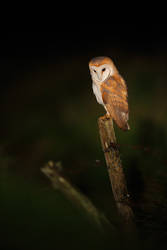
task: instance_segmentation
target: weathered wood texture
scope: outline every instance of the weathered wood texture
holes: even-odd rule
[[[103,117],[100,117],[98,121],[99,130],[102,147],[104,153],[108,171],[111,184],[114,198],[119,212],[122,217],[123,221],[127,224],[133,224],[134,215],[132,210],[130,206],[130,197],[128,193],[126,181],[121,161],[114,131],[112,119]]]

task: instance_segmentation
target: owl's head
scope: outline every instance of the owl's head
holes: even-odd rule
[[[100,83],[104,82],[108,77],[113,75],[118,72],[114,64],[110,58],[108,57],[94,57],[89,63],[89,67],[91,76],[93,81]]]

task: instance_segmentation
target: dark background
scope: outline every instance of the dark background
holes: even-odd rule
[[[159,24],[150,25],[112,24],[112,29],[102,25],[97,28],[93,23],[89,26],[70,27],[63,29],[56,25],[54,32],[0,32],[0,101],[1,115],[0,132],[1,206],[1,243],[3,248],[14,249],[44,249],[53,247],[75,249],[108,248],[109,242],[97,235],[96,229],[90,224],[86,217],[59,192],[53,191],[48,180],[42,174],[40,169],[48,160],[61,161],[63,165],[65,174],[71,181],[75,185],[90,198],[99,209],[104,212],[106,216],[117,221],[117,216],[113,216],[116,212],[98,133],[97,118],[104,113],[103,108],[97,104],[92,92],[91,81],[88,68],[88,62],[92,57],[104,55],[112,57],[120,73],[127,82],[129,94],[130,120],[131,131],[125,133],[115,127],[117,139],[120,146],[121,156],[126,175],[129,190],[133,198],[134,210],[142,244],[146,247],[159,247],[159,242],[163,247],[166,243],[167,229],[166,225],[167,215],[166,165],[167,103],[166,105],[167,79],[166,67],[167,61],[167,36],[164,26]],[[112,239],[114,245],[118,243]]]

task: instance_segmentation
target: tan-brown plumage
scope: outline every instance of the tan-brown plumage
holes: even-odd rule
[[[129,114],[128,108],[127,93],[127,89],[125,84],[122,78],[118,75],[110,77],[102,83],[101,87],[102,97],[104,103],[108,112],[112,118],[120,128],[124,130],[128,130],[129,128],[127,121],[128,121],[128,112]]]
[[[94,73],[91,73],[94,85],[93,88],[95,94],[98,102],[104,106],[106,110],[108,115],[113,119],[118,126],[120,128],[124,130],[129,130],[128,120],[129,116],[128,101],[127,96],[128,98],[127,88],[125,82],[118,72],[114,64],[110,58],[106,57],[98,57],[93,59],[92,59],[90,63],[89,64],[90,69],[93,69]],[[98,78],[100,73],[101,75],[101,80],[97,79],[95,74],[95,71],[99,71],[98,73]],[[106,77],[104,77],[104,71],[107,71],[107,69],[109,73],[106,72]]]

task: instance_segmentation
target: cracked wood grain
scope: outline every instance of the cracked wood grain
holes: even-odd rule
[[[113,195],[116,203],[117,208],[123,220],[126,224],[134,224],[134,215],[131,207],[130,206],[130,196],[128,192],[125,176],[123,171],[123,167],[121,161],[119,151],[116,140],[112,119],[106,117],[101,117],[98,119],[98,123],[100,136],[102,147],[104,154],[108,171],[110,181],[112,188]]]

